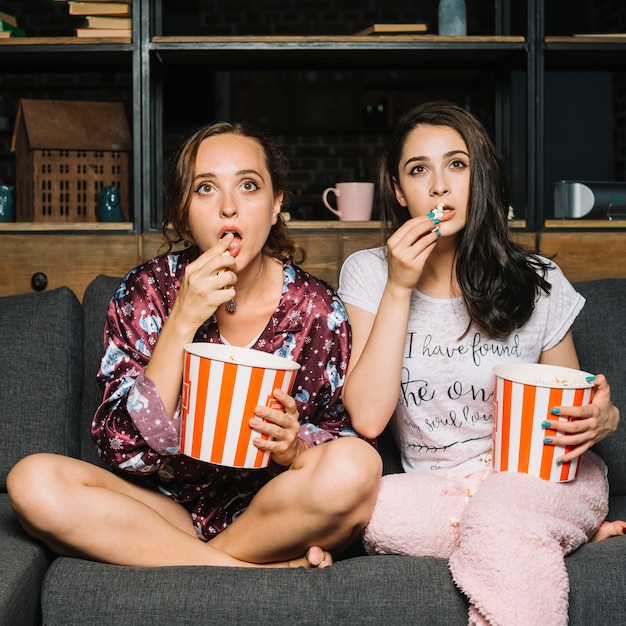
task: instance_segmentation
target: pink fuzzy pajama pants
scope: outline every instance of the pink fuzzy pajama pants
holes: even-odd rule
[[[505,472],[471,476],[461,480],[436,473],[420,472],[384,476],[373,516],[364,534],[365,548],[372,554],[401,554],[447,558],[454,581],[470,601],[469,623],[496,626],[562,626],[568,623],[568,601],[569,583],[563,557],[593,537],[608,512],[608,490],[605,465],[596,455],[588,451],[582,458],[578,479],[567,483],[552,483],[529,475]]]

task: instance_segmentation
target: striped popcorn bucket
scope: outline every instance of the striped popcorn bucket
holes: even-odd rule
[[[579,467],[579,457],[560,466],[556,464],[556,458],[569,451],[569,447],[556,446],[552,444],[544,444],[544,439],[558,435],[556,430],[542,428],[543,421],[572,421],[566,416],[559,417],[550,413],[551,408],[558,406],[581,406],[591,403],[595,390],[594,385],[586,380],[590,373],[565,367],[537,364],[507,364],[494,367],[494,422],[492,455],[494,470],[527,473],[552,482],[566,482],[577,478]]]
[[[183,454],[207,462],[239,468],[262,468],[269,465],[271,454],[255,447],[251,440],[260,435],[250,428],[249,420],[254,417],[255,406],[262,405],[282,410],[282,405],[273,398],[273,390],[279,388],[290,394],[299,364],[284,358],[256,350],[209,343],[193,343],[185,345],[182,399],[181,450]]]

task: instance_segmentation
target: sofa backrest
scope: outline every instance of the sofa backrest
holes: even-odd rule
[[[85,333],[84,338],[84,387],[80,419],[80,458],[99,465],[104,466],[97,453],[95,445],[91,437],[91,426],[93,417],[102,400],[102,391],[96,382],[96,376],[104,350],[104,327],[108,305],[122,279],[100,275],[89,284],[83,296],[84,320]]]
[[[611,388],[613,402],[620,410],[621,418],[617,433],[601,441],[595,448],[608,466],[610,491],[611,495],[626,495],[626,332],[623,325],[626,318],[626,279],[604,279],[575,283],[574,287],[586,298],[587,302],[573,325],[573,334],[581,368],[594,374],[602,373],[606,376]]]
[[[75,456],[79,453],[77,430],[83,378],[83,311],[74,293],[67,288],[63,287],[47,292],[0,297],[0,490],[6,492],[6,477],[13,464],[28,454],[45,451]]]
[[[626,495],[626,390],[626,334],[619,323],[626,310],[626,279],[604,279],[577,283],[573,286],[588,300],[573,326],[574,339],[582,368],[593,373],[604,373],[611,385],[613,401],[620,409],[623,416],[616,434],[602,441],[595,447],[608,465],[611,495]],[[87,288],[83,300],[85,323],[85,391],[83,397],[81,417],[81,457],[92,462],[100,463],[90,436],[91,419],[101,400],[101,391],[95,383],[95,377],[103,351],[103,330],[108,303],[122,279],[106,276],[98,276]],[[379,443],[386,473],[401,471],[398,455],[389,433],[385,432]]]

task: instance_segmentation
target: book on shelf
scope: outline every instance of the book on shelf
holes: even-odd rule
[[[119,29],[111,28],[108,29],[104,28],[76,28],[75,31],[77,37],[82,38],[117,38],[121,37],[130,38],[132,37],[132,28],[117,28]]]
[[[13,15],[0,11],[0,38],[19,37],[25,37],[25,32],[17,26],[17,19]]]
[[[124,2],[83,2],[68,0],[69,15],[80,15],[84,16],[95,15],[107,15],[132,16],[132,5]]]
[[[602,38],[621,37],[625,37],[626,33],[593,33],[574,33],[573,36],[576,37],[585,37]]]
[[[387,23],[383,24],[375,23],[364,29],[353,34],[357,36],[372,35],[381,35],[386,34],[390,35],[397,34],[407,34],[426,33],[428,28],[426,23],[409,23],[391,24]]]
[[[132,17],[108,16],[94,15],[96,16],[87,16],[85,19],[85,27],[95,29],[132,29]]]
[[[19,28],[17,28],[0,20],[0,37],[4,38],[15,37],[26,37],[26,32]]]
[[[16,17],[13,15],[0,11],[0,20],[16,28],[18,26]]]

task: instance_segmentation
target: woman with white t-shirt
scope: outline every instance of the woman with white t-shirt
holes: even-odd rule
[[[562,556],[587,541],[624,532],[625,523],[602,524],[609,506],[605,464],[587,449],[617,429],[619,411],[611,402],[609,385],[602,374],[595,376],[596,394],[592,405],[584,407],[553,407],[552,414],[575,418],[570,424],[552,420],[542,425],[558,432],[545,443],[573,447],[557,460],[558,464],[584,454],[578,479],[568,484],[552,483],[524,474],[494,473],[490,470],[494,365],[506,362],[537,362],[579,368],[570,327],[585,303],[555,264],[544,258],[525,252],[509,236],[507,185],[501,160],[483,125],[465,110],[448,102],[432,102],[413,109],[400,121],[383,160],[380,173],[381,219],[390,235],[385,247],[357,252],[344,262],[339,290],[353,326],[353,347],[342,397],[355,429],[363,436],[377,437],[390,421],[406,473],[384,476],[374,513],[363,538],[369,553],[396,553],[449,558],[453,578],[470,600],[470,622],[496,624],[566,624],[568,580]]]

